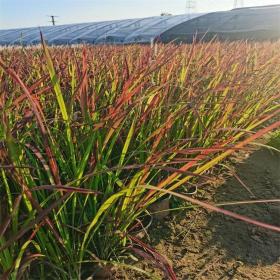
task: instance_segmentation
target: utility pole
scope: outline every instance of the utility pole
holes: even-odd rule
[[[55,18],[59,16],[52,15],[47,16],[50,17],[51,21],[50,21],[54,27],[56,25],[56,21]]]
[[[233,8],[236,9],[236,8],[240,8],[244,7],[244,0],[234,0]]]
[[[191,16],[195,11],[196,5],[196,1],[194,0],[186,0],[185,12],[187,15],[189,19]]]

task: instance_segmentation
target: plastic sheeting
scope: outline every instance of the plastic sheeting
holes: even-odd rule
[[[184,22],[173,27],[161,34],[161,42],[168,42],[173,41],[180,42],[192,42],[193,38],[193,34],[196,34],[196,38],[202,40],[206,41],[210,40],[214,37],[220,40],[253,40],[257,41],[268,40],[276,40],[280,39],[280,5],[272,5],[268,6],[253,7],[234,9],[230,11],[209,13],[201,17],[196,18],[189,22]]]
[[[76,44],[80,43],[101,44],[119,44],[142,43],[147,43],[157,38],[159,38],[162,33],[179,24],[201,16],[203,14],[194,14],[190,15],[162,16],[137,19],[118,20],[110,21],[76,24],[27,28],[4,30],[0,30],[0,45],[31,45],[40,43],[40,29],[42,32],[45,40],[51,45]]]

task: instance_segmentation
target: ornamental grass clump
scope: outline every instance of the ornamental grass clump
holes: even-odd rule
[[[209,170],[236,151],[244,149],[267,133],[279,128],[280,66],[279,43],[226,43],[213,42],[206,44],[180,45],[157,45],[157,52],[147,46],[85,46],[81,47],[49,48],[43,43],[42,48],[24,48],[2,49],[0,53],[0,205],[0,276],[12,279],[30,279],[35,276],[40,279],[83,279],[94,272],[95,262],[117,264],[129,267],[125,260],[132,252],[154,260],[172,280],[175,276],[170,265],[147,245],[133,235],[133,228],[152,203],[172,191],[187,190],[194,185],[212,179]],[[234,214],[185,196],[187,201],[230,215]],[[259,225],[275,230],[279,228],[260,223]],[[258,224],[254,221],[235,215],[239,219]]]

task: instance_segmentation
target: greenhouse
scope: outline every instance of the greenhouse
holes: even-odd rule
[[[252,39],[259,40],[276,39],[280,38],[280,5],[271,5],[273,6],[252,7],[248,8],[236,9],[229,11],[204,14],[165,15],[145,18],[109,21],[53,26],[0,30],[0,45],[32,45],[40,43],[40,31],[42,32],[46,41],[51,45],[80,44],[78,43],[99,44],[120,44],[149,43],[154,40],[158,41],[167,42],[175,41],[180,42],[191,42],[195,36],[198,38],[208,40],[216,37],[227,40]]]
[[[280,38],[280,5],[272,5],[270,6],[252,7],[235,9],[230,11],[210,13],[192,20],[188,22],[184,22],[171,28],[162,34],[160,39],[164,42],[176,41],[183,42],[192,42],[194,34],[198,39],[211,40],[214,36],[221,40],[276,40]]]
[[[50,44],[58,45],[63,44],[70,44],[85,43],[96,44],[111,43],[115,44],[138,43],[146,43],[158,37],[164,32],[173,27],[197,17],[201,16],[201,14],[192,14],[194,15],[161,16],[145,18],[108,21],[78,24],[74,24],[55,26],[27,28],[4,30],[0,30],[0,45],[11,45],[18,44],[29,45],[38,44],[40,41],[40,30],[41,30],[46,41]]]

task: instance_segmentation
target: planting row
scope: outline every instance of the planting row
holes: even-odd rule
[[[32,279],[82,279],[94,273],[96,263],[127,266],[130,254],[139,255],[156,262],[171,279],[176,279],[172,269],[167,262],[134,234],[153,203],[174,191],[187,193],[192,187],[205,188],[211,177],[208,171],[236,151],[247,148],[264,135],[279,127],[280,63],[279,43],[227,43],[212,42],[205,44],[181,45],[131,46],[119,47],[115,46],[48,48],[44,45],[40,48],[29,48],[1,49],[0,54],[0,205],[0,274],[11,279],[21,278]],[[191,203],[222,212],[223,210],[189,197],[183,197]],[[226,214],[249,222],[258,223],[230,212]],[[280,230],[270,225],[259,224],[274,230]]]

